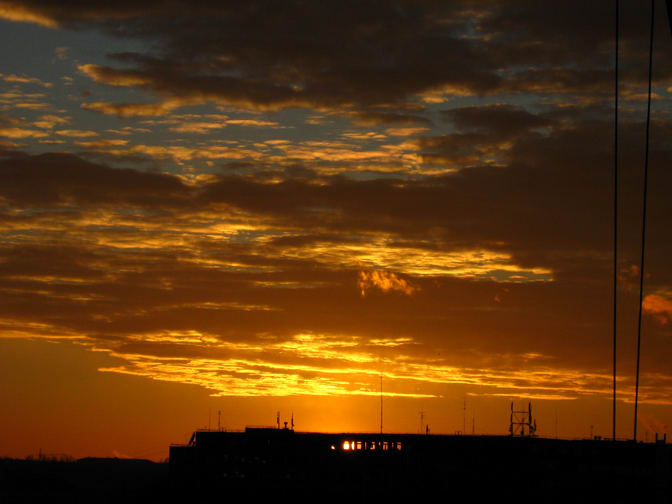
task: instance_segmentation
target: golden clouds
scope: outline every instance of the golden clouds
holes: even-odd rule
[[[253,119],[229,119],[224,115],[219,116],[212,114],[204,115],[205,119],[215,118],[218,121],[183,121],[176,125],[169,128],[170,131],[181,133],[204,134],[223,128],[229,125],[245,127],[272,128],[276,129],[281,127],[276,121],[268,121]],[[181,118],[178,115],[177,119]]]
[[[69,130],[59,130],[54,133],[63,136],[78,138],[88,138],[98,136],[100,135],[97,132],[84,130],[73,130],[67,129]]]
[[[45,129],[52,129],[57,125],[68,124],[71,118],[47,114],[49,115],[42,115],[39,120],[33,123],[37,127]]]
[[[0,18],[11,21],[18,22],[26,22],[35,23],[50,28],[57,28],[59,25],[57,21],[47,16],[41,14],[33,9],[17,5],[13,2],[6,2],[2,1],[0,4]]]
[[[111,115],[115,115],[121,118],[140,116],[162,116],[183,104],[183,101],[175,100],[152,104],[123,104],[104,102],[99,102],[87,103],[80,105],[83,109]]]
[[[380,270],[373,270],[371,271],[360,271],[358,278],[358,284],[362,296],[366,296],[366,291],[373,288],[377,288],[384,292],[397,291],[409,295],[411,295],[420,288],[410,284],[405,280],[399,277],[393,273]]]
[[[106,67],[92,64],[84,64],[77,67],[80,72],[94,80],[96,82],[101,82],[113,86],[129,87],[130,86],[140,86],[147,83],[147,79],[133,74],[133,73],[114,72],[109,72]]]
[[[662,324],[668,324],[672,318],[672,300],[670,297],[656,294],[649,294],[644,297],[642,304],[643,311],[651,315]]]
[[[168,128],[172,131],[180,133],[192,133],[201,134],[210,132],[214,130],[220,129],[226,127],[226,123],[214,122],[187,122]]]
[[[121,364],[103,369],[164,381],[195,384],[221,396],[330,395],[346,397],[376,395],[381,372],[390,397],[440,397],[455,387],[469,387],[472,393],[496,396],[527,396],[559,399],[610,395],[608,373],[587,372],[552,358],[563,350],[553,346],[552,338],[539,342],[537,332],[557,330],[530,314],[518,340],[519,325],[510,320],[545,308],[536,301],[545,293],[559,290],[553,269],[532,266],[501,250],[504,242],[489,242],[492,249],[460,247],[417,230],[376,231],[345,227],[335,202],[356,202],[356,222],[371,226],[373,219],[361,219],[365,200],[352,194],[380,194],[392,187],[389,201],[405,202],[404,192],[418,190],[410,180],[382,185],[318,178],[300,183],[273,175],[252,184],[249,178],[197,177],[206,174],[185,170],[181,176],[99,166],[73,156],[52,154],[1,161],[5,183],[0,192],[15,208],[2,222],[0,230],[11,244],[2,249],[5,259],[0,270],[0,293],[10,298],[7,334],[23,338],[43,335],[76,341],[124,360]],[[501,349],[503,339],[514,341],[521,351],[510,356]],[[506,301],[494,304],[492,297],[503,288],[496,283],[506,283]],[[649,389],[646,401],[665,401]],[[573,322],[567,315],[555,337]],[[557,304],[571,304],[574,291]],[[317,220],[314,225],[303,216],[304,211]],[[24,319],[41,326],[21,326]],[[363,300],[353,283],[368,295]],[[376,200],[373,208],[389,208]],[[24,189],[39,184],[40,192]],[[376,288],[387,295],[372,295]]]
[[[410,294],[417,290],[395,275],[386,271],[393,270],[407,275],[422,276],[452,276],[461,278],[482,279],[497,282],[553,281],[553,273],[550,269],[537,267],[527,268],[514,264],[509,254],[485,250],[440,251],[419,246],[400,246],[393,243],[390,236],[378,235],[369,237],[366,243],[350,243],[314,242],[309,246],[283,248],[283,256],[314,260],[332,267],[343,267],[359,269],[363,264],[377,269],[370,272],[364,271],[360,274],[359,284],[362,291],[374,287],[384,290],[397,290]]]
[[[231,119],[227,121],[228,124],[240,126],[259,127],[271,127],[275,128],[279,126],[278,122],[273,121],[269,121],[252,119]]]
[[[611,397],[610,374],[589,373],[561,367],[529,366],[524,370],[489,367],[450,366],[403,350],[409,345],[418,345],[410,338],[369,340],[356,336],[341,336],[305,333],[283,340],[268,336],[253,343],[228,341],[214,335],[192,330],[128,335],[123,341],[101,341],[75,334],[60,333],[47,325],[29,324],[17,331],[0,320],[4,337],[48,339],[72,341],[123,360],[121,365],[99,369],[99,371],[136,375],[156,380],[196,385],[208,390],[215,396],[374,396],[379,394],[378,379],[382,375],[385,382],[385,397],[439,397],[447,390],[445,386],[469,386],[471,396],[498,397],[519,397],[552,400],[573,400],[583,396]],[[672,377],[646,375],[647,380],[664,381],[642,389],[642,402],[656,404],[672,404],[656,391],[662,386],[672,391]],[[621,379],[619,398],[627,402],[630,398],[632,384]],[[517,356],[503,354],[500,358],[509,360]]]
[[[20,75],[12,74],[6,75],[0,74],[0,78],[7,82],[13,83],[26,84],[34,84],[49,88],[53,86],[53,83],[45,82],[38,78],[32,77],[28,77],[24,75]]]
[[[114,148],[123,146],[127,144],[129,140],[121,139],[103,139],[95,141],[78,141],[74,142],[77,146],[93,150],[105,150],[110,148]]]
[[[0,127],[0,136],[17,139],[20,138],[43,138],[48,136],[48,134],[44,132],[39,130],[22,128],[16,127],[6,127],[4,128]]]
[[[406,128],[388,128],[386,131],[387,134],[393,136],[398,136],[402,137],[418,135],[424,132],[428,131],[429,128],[423,127],[410,127]]]

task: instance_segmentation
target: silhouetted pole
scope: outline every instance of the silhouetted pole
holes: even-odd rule
[[[383,432],[383,378],[382,373],[381,371],[380,380],[380,433],[382,436]]]
[[[648,91],[645,146],[644,186],[643,193],[642,234],[641,250],[640,271],[639,301],[636,365],[636,375],[633,440],[637,441],[637,420],[640,365],[641,343],[642,313],[643,292],[644,284],[645,247],[646,229],[647,197],[648,176],[650,120],[651,110],[652,73],[653,53],[654,27],[655,1],[651,0],[650,39],[649,60]]]
[[[512,400],[510,411],[511,409],[510,416],[510,428],[509,426],[510,435],[512,436],[514,435],[513,416],[513,402]]]
[[[613,233],[614,241],[613,247],[614,251],[613,272],[613,389],[612,412],[612,440],[616,439],[616,376],[617,354],[617,294],[618,290],[617,275],[618,262],[617,258],[618,240],[618,157],[619,153],[618,146],[618,131],[619,91],[619,21],[619,0],[616,0],[615,31],[615,92],[614,135],[614,225],[614,229]]]

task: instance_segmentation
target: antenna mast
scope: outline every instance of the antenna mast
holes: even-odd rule
[[[466,435],[466,399],[464,399],[463,408],[463,429],[462,433]]]
[[[528,402],[528,410],[514,410],[514,404],[512,400],[511,406],[509,433],[513,437],[517,435],[521,437],[537,437],[536,431],[537,429],[536,421],[532,416],[531,402]],[[526,432],[526,426],[527,428],[527,435]]]
[[[383,377],[382,372],[381,370],[380,379],[380,434],[384,433],[383,432]]]

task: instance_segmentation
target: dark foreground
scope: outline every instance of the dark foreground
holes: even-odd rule
[[[362,501],[423,502],[583,502],[672,502],[672,445],[600,441],[571,441],[536,438],[351,434],[301,434],[283,430],[256,429],[238,433],[196,432],[191,445],[171,447],[170,465],[141,460],[107,459],[83,459],[68,462],[0,459],[0,502],[56,502],[59,496],[67,502],[255,502],[261,498],[268,502]]]
[[[287,429],[248,429],[244,432],[219,432],[197,431],[188,445],[170,447],[170,474],[172,487],[192,492],[207,491],[231,498],[257,496],[287,501],[304,500],[388,500],[402,502],[438,501],[493,502],[529,501],[534,502],[672,502],[672,452],[670,445],[596,440],[575,441],[525,437],[368,434],[336,434],[296,433]]]
[[[120,502],[137,501],[154,502],[153,498],[167,494],[169,468],[167,463],[157,463],[145,460],[112,459],[102,458],[87,458],[71,461],[5,459],[0,459],[0,503],[9,502],[36,502],[55,503],[61,500],[68,502]]]

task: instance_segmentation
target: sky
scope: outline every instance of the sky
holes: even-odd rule
[[[167,456],[169,443],[184,443],[194,429],[274,425],[277,413],[303,431],[379,431],[381,381],[386,432],[419,432],[421,417],[434,433],[506,434],[511,401],[523,409],[531,400],[540,436],[611,436],[614,152],[614,2],[426,1],[268,1],[186,2],[13,1],[1,0],[0,13],[0,456],[22,457],[38,453],[161,459]],[[664,2],[656,0],[648,212],[638,437],[648,439],[672,426],[672,239],[668,222],[672,211],[672,41]],[[620,42],[617,437],[632,437],[650,12],[648,2],[621,0]]]

